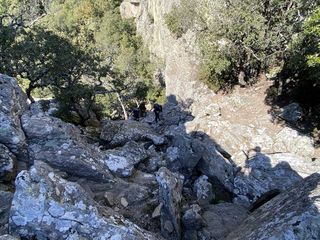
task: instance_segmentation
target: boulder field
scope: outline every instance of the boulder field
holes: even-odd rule
[[[146,119],[152,119],[151,112],[143,121],[115,121],[105,120],[101,122],[100,136],[95,143],[85,128],[80,128],[52,116],[50,111],[41,111],[41,104],[28,104],[26,96],[19,87],[15,79],[0,74],[0,239],[90,239],[131,240],[150,239],[189,240],[209,240],[316,239],[320,239],[320,164],[317,158],[310,158],[311,148],[306,148],[307,154],[299,154],[303,150],[266,152],[262,149],[256,148],[244,157],[237,157],[235,147],[240,144],[240,140],[229,149],[225,144],[233,140],[234,134],[228,138],[231,128],[227,127],[222,140],[214,139],[197,125],[201,119],[200,115],[195,117],[180,104],[171,102],[165,105],[160,124],[155,124]],[[276,145],[277,149],[289,149],[297,139],[290,139],[287,134],[287,141],[283,141],[280,135]],[[221,125],[218,125],[219,134],[223,134]],[[285,126],[282,131],[292,131]],[[302,138],[309,144],[307,137]],[[259,136],[263,138],[262,131]]]

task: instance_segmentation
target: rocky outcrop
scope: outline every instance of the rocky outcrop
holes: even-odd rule
[[[152,141],[156,145],[160,145],[164,143],[164,138],[158,134],[151,128],[146,124],[135,121],[104,121],[102,124],[102,128],[100,138],[107,142],[108,146],[113,147],[121,146],[125,145],[129,141],[137,141],[135,142],[144,141]]]
[[[11,192],[1,191],[0,192],[0,235],[8,233],[9,214],[11,206],[11,202],[13,197],[13,195]]]
[[[12,193],[0,191],[0,235],[8,233],[8,220],[10,234],[27,239],[35,238],[40,239],[162,239],[146,231],[161,233],[165,239],[224,239],[229,233],[229,240],[242,239],[277,239],[294,238],[317,239],[319,226],[319,174],[308,177],[311,173],[320,172],[320,165],[316,158],[311,158],[315,152],[310,139],[289,128],[271,128],[272,124],[267,117],[260,114],[252,125],[233,119],[237,109],[243,107],[242,99],[232,95],[223,103],[208,105],[204,108],[194,109],[197,103],[179,102],[172,96],[162,112],[162,122],[151,125],[152,113],[140,122],[132,121],[103,121],[100,139],[89,139],[96,144],[88,143],[86,136],[79,128],[53,117],[38,104],[31,104],[30,111],[22,107],[16,108],[13,102],[6,100],[5,109],[20,109],[5,112],[4,121],[11,124],[10,133],[1,130],[0,136],[18,136],[20,141],[0,143],[0,180],[10,181],[14,177],[16,156],[15,149],[27,150],[32,164],[31,169],[20,172],[16,180],[16,187],[11,206]],[[19,91],[9,77],[4,93],[11,94]],[[198,114],[194,120],[185,108],[190,107]],[[287,192],[291,186],[298,183],[304,177],[308,178]],[[235,105],[227,110],[219,106],[229,107],[231,99]],[[256,128],[259,123],[270,128]],[[10,187],[4,187],[5,191],[14,189]],[[25,138],[19,138],[19,130]],[[251,98],[244,98],[245,104]],[[276,149],[285,152],[275,153]],[[222,136],[217,139],[211,136]],[[248,218],[248,208],[251,213]],[[17,100],[18,105],[23,104]],[[270,153],[264,154],[268,149]]]
[[[22,125],[28,139],[28,147],[30,158],[35,161],[39,160],[48,163],[49,165],[67,173],[72,176],[82,177],[98,181],[107,181],[113,177],[104,162],[104,156],[99,149],[87,143],[78,128],[73,125],[64,122],[56,118],[48,116],[31,115],[27,113],[22,116]]]
[[[177,127],[176,128],[172,128],[166,132],[165,136],[169,139],[170,143],[169,142],[170,147],[167,148],[165,158],[167,163],[167,167],[172,171],[177,172],[177,171],[186,176],[190,176],[190,175],[193,170],[197,165],[201,158],[204,147],[202,145],[197,139],[194,139],[186,134]]]
[[[107,154],[107,155],[105,159],[105,164],[107,165],[111,172],[120,177],[128,177],[132,175],[135,166],[143,160],[147,158],[147,154],[146,151],[143,146],[140,145],[133,141],[131,141],[127,143],[122,147],[117,149],[109,150],[104,153]]]
[[[162,0],[140,0],[139,13],[138,12],[136,19],[138,33],[141,35],[145,43],[149,48],[152,54],[154,55],[164,63],[161,70],[165,80],[166,86],[166,92],[167,96],[175,96],[178,101],[186,102],[190,99],[196,101],[195,96],[198,99],[202,99],[209,91],[202,83],[198,81],[198,70],[199,60],[197,56],[198,50],[196,47],[196,37],[192,30],[177,40],[170,32],[165,23],[165,14],[171,10],[173,6],[179,4],[179,0],[170,1]]]
[[[315,172],[320,172],[320,164],[316,161],[314,161],[291,154],[280,153],[269,155],[265,155],[261,153],[257,153],[253,158],[249,159],[239,172],[237,174],[234,180],[234,191],[237,195],[238,200],[249,202],[252,203],[265,193],[266,193],[272,190],[278,190],[282,191],[285,190],[296,182],[302,179],[302,177],[306,177]]]
[[[26,140],[25,135],[21,127],[20,118],[23,113],[28,107],[26,95],[22,91],[18,85],[15,79],[9,77],[5,75],[0,74],[0,142],[6,146],[22,161],[28,162],[28,157],[26,147]]]
[[[320,153],[316,150],[310,137],[302,135],[297,131],[288,127],[278,125],[270,112],[270,107],[266,103],[266,92],[272,83],[272,81],[261,82],[253,87],[244,89],[236,87],[231,94],[215,94],[199,81],[198,73],[199,63],[199,49],[197,49],[196,37],[194,31],[190,30],[180,38],[175,38],[170,32],[165,22],[165,15],[171,11],[174,5],[178,5],[180,1],[152,0],[140,0],[137,8],[127,0],[123,5],[134,7],[139,13],[135,14],[137,29],[153,55],[162,60],[161,72],[166,84],[166,94],[170,103],[179,102],[181,106],[188,109],[195,118],[185,124],[187,133],[198,132],[203,132],[216,142],[216,146],[221,146],[225,149],[217,149],[227,153],[235,161],[246,161],[246,154],[256,147],[260,147],[262,152],[274,153],[278,152],[293,153],[300,156],[310,158],[319,157]],[[295,102],[281,109],[280,117],[289,122],[295,122],[299,120],[302,114],[301,109]],[[180,114],[176,114],[174,110],[172,115],[167,115],[166,121],[179,122]]]
[[[250,240],[273,239],[319,239],[320,220],[320,216],[319,212],[320,208],[320,174],[316,173],[306,178],[273,199],[255,211],[245,220],[234,231],[228,235],[227,240],[240,240],[245,239]]]
[[[158,171],[157,175],[157,179],[159,186],[159,200],[162,205],[160,220],[161,220],[161,232],[163,236],[166,239],[178,240],[181,239],[180,210],[180,206],[182,198],[183,176],[179,175],[180,174],[170,172],[169,170],[163,167]]]
[[[159,219],[153,219],[152,214],[154,209],[158,204],[158,186],[154,175],[137,171],[129,178],[122,179],[116,178],[107,183],[99,183],[90,181],[83,179],[77,182],[98,202],[103,205],[112,208],[116,212],[124,216],[128,219],[144,229],[154,232],[160,232],[160,223]]]
[[[17,176],[16,183],[16,191],[14,195],[10,215],[10,233],[19,235],[26,238],[33,238],[42,239],[46,238],[55,239],[80,239],[84,238],[97,239],[126,239],[130,240],[137,239],[157,239],[154,236],[114,213],[112,210],[98,206],[85,190],[75,183],[69,182],[63,179],[49,167],[45,164],[40,162],[35,162],[35,165],[28,171],[23,171]]]
[[[198,166],[198,169],[205,175],[213,179],[217,179],[223,186],[231,192],[233,191],[234,168],[228,159],[224,158],[222,154],[218,151],[215,144],[209,139],[204,139],[202,143],[203,143],[204,148],[202,152],[202,156]]]

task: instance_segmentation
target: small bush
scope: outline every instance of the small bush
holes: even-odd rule
[[[195,4],[193,0],[182,0],[179,6],[174,6],[171,11],[167,14],[165,16],[165,22],[171,32],[178,38],[179,38],[184,34],[190,29],[193,27],[195,19],[196,14],[195,10],[194,5]]]

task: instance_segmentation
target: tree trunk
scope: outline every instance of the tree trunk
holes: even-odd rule
[[[124,105],[121,97],[119,93],[117,92],[116,94],[119,102],[121,106],[124,116],[125,120],[128,120],[128,114]]]
[[[28,98],[31,102],[32,103],[36,102],[35,101],[34,99],[31,95],[31,91],[33,90],[33,87],[29,85],[29,86],[26,90],[26,94]]]
[[[139,107],[139,103],[137,99],[134,99],[135,102],[137,107]]]

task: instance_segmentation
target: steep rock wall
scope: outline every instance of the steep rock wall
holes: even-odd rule
[[[210,92],[207,87],[197,81],[199,58],[197,58],[196,37],[194,33],[190,31],[182,37],[177,39],[171,34],[165,23],[165,14],[169,12],[173,6],[179,3],[179,0],[174,0],[170,1],[164,0],[146,0],[134,1],[124,1],[121,7],[122,16],[127,17],[135,17],[137,26],[138,33],[142,36],[144,41],[154,56],[162,61],[164,66],[161,70],[165,80],[166,86],[166,92],[167,96],[175,96],[176,100],[180,102],[197,102]],[[214,95],[212,92],[210,96]]]

